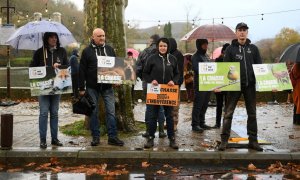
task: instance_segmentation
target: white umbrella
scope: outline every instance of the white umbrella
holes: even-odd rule
[[[61,46],[65,46],[76,41],[72,34],[65,26],[60,23],[52,21],[48,21],[42,20],[43,21],[38,21],[30,22],[19,28],[15,33],[10,36],[6,42],[8,44],[17,49],[36,50],[41,47],[42,47],[43,43],[42,38],[43,40],[43,34],[46,32],[54,32],[58,34],[59,39]]]

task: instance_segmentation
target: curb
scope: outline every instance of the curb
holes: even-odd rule
[[[266,163],[278,161],[287,162],[300,162],[300,152],[263,152],[249,151],[237,152],[193,151],[169,151],[165,152],[161,151],[154,151],[144,150],[140,151],[130,150],[112,150],[108,151],[101,148],[79,148],[69,147],[49,148],[45,150],[41,150],[40,148],[31,148],[25,147],[23,148],[17,148],[10,150],[0,150],[0,163],[17,163],[40,162],[49,162],[50,157],[57,157],[62,162],[67,164],[74,163],[119,163],[132,163],[134,164],[145,161],[150,162],[168,162],[184,164],[191,164],[197,162],[225,163],[228,162],[259,162]]]

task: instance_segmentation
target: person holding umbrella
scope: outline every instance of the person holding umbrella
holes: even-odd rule
[[[50,121],[51,139],[52,137],[51,144],[53,145],[60,146],[64,145],[58,140],[57,133],[58,135],[58,117],[59,103],[61,95],[44,95],[38,97],[39,105],[40,109],[39,120],[40,147],[43,149],[47,148],[46,138],[47,132],[48,116],[48,112],[50,112]],[[57,33],[53,32],[45,32],[43,38],[43,47],[39,48],[34,54],[33,59],[29,67],[34,67],[45,66],[50,67],[57,68],[61,65],[68,65],[68,62],[66,50],[62,47],[60,47],[60,42]]]

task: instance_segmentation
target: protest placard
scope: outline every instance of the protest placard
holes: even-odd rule
[[[97,56],[98,63],[97,78],[97,82],[99,83],[114,84],[134,84],[135,82],[136,76],[134,68],[135,68],[135,62],[131,59],[121,58],[117,57],[101,56]]]
[[[72,84],[70,67],[62,66],[58,68],[54,69],[53,67],[47,67],[43,66],[41,67],[30,67],[29,70],[29,78],[30,84],[31,96],[49,95],[62,94],[67,94],[72,93]]]
[[[215,89],[219,89],[222,91],[240,91],[240,63],[236,62],[211,62],[207,63],[199,63],[199,91],[212,91]]]
[[[146,104],[157,105],[174,106],[178,106],[178,99],[179,87],[178,85],[170,86],[169,86],[165,84],[160,84],[156,86],[155,86],[151,84],[147,84],[147,91]]]
[[[255,64],[253,65],[253,69],[255,74],[256,82],[256,90],[259,91],[274,91],[272,90],[280,91],[285,90],[292,89],[292,85],[289,76],[286,65],[285,63],[276,63],[274,64]]]

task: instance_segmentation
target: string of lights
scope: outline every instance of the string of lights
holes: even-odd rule
[[[192,28],[194,28],[196,22],[205,21],[210,21],[221,20],[222,24],[223,24],[225,19],[231,19],[240,18],[251,17],[260,16],[262,21],[263,19],[264,21],[264,16],[269,15],[279,14],[293,12],[300,11],[300,9],[293,9],[289,10],[286,10],[270,12],[263,13],[249,14],[245,15],[229,16],[209,18],[204,18],[192,19]],[[170,20],[172,19],[166,20],[161,19],[159,20],[131,20],[132,22],[136,21],[143,22],[158,22],[158,28],[160,29],[161,24],[159,23],[176,22],[185,22],[188,20],[175,20],[177,19]],[[128,27],[131,27],[130,22],[130,20],[128,20]]]

